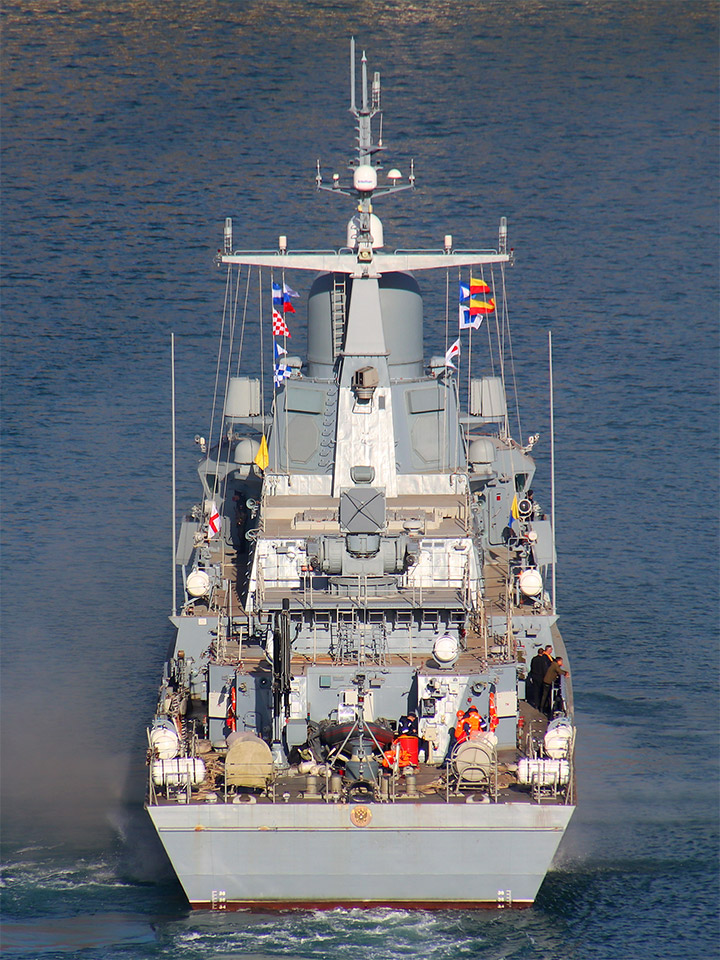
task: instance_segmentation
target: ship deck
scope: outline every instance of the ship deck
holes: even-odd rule
[[[483,569],[485,629],[468,629],[454,671],[471,674],[495,662],[524,662],[526,652],[516,648],[511,634],[498,626],[525,616],[552,616],[549,608],[522,601],[508,589],[510,550],[500,545],[487,553]],[[224,788],[224,757],[207,743],[201,756],[209,772],[200,788],[191,792],[151,790],[151,802],[160,805],[183,803],[199,804],[253,802],[258,804],[347,802],[351,798],[331,795],[328,776],[318,775],[316,788],[308,795],[307,777],[293,770],[276,772],[267,790],[240,793]],[[532,745],[541,743],[548,719],[523,700],[518,701],[521,733],[517,748],[502,750],[497,755],[496,789],[488,791],[496,803],[527,803],[572,804],[574,791],[574,770],[567,788],[535,789],[518,782],[517,765],[519,758],[542,755]],[[266,591],[265,601],[290,599],[290,609],[335,610],[340,602],[354,607],[403,609],[456,607],[463,601],[458,591],[408,591],[370,597],[327,597],[321,589],[310,591],[307,586],[292,590]],[[404,775],[393,777],[389,797],[367,796],[369,801],[425,804],[466,803],[483,794],[487,803],[488,789],[469,786],[457,790],[447,785],[447,768],[422,763],[414,770],[414,783]],[[238,595],[238,582],[243,570],[236,554],[226,543],[217,542],[211,546],[218,552],[227,589],[217,591],[213,606],[228,611],[231,617],[241,620],[246,616]],[[242,663],[245,670],[267,669],[268,663],[264,649],[255,641],[230,639],[219,644],[212,653],[215,661],[235,665]],[[406,651],[388,651],[383,660],[384,666],[411,666],[429,675],[443,673],[435,660],[410,648]],[[325,652],[301,653],[293,651],[291,660],[293,676],[302,675],[310,665],[338,664],[338,659]],[[554,624],[551,633],[556,651],[564,656],[566,649]],[[308,508],[320,513],[326,507],[314,501]],[[572,713],[572,690],[568,684],[567,706]],[[195,604],[194,615],[202,612],[202,605]],[[457,535],[465,535],[458,525]],[[313,501],[331,498],[307,498]]]
[[[357,596],[339,596],[328,593],[328,577],[308,573],[300,586],[280,589],[265,589],[263,595],[267,605],[279,608],[283,599],[289,600],[291,610],[333,611],[339,608],[375,610],[391,608],[400,615],[420,610],[438,610],[462,607],[467,603],[463,591],[456,589],[403,588]],[[509,550],[499,545],[488,553],[483,569],[483,601],[487,620],[515,619],[529,615],[549,615],[550,609],[521,599],[507,589],[509,570]],[[212,559],[220,564],[223,583],[229,585],[216,591],[211,609],[207,609],[200,600],[194,603],[190,612],[194,615],[221,609],[236,621],[248,616],[240,598],[243,570],[236,551],[223,542],[211,545],[216,554]],[[469,630],[465,639],[465,651],[470,657],[488,659],[487,634]],[[400,653],[397,662],[407,662],[407,657]],[[247,657],[248,651],[243,649],[243,658]]]
[[[506,629],[499,633],[498,624],[505,624],[509,616],[514,623],[522,616],[551,616],[551,609],[528,603],[518,603],[518,597],[508,592],[509,550],[505,547],[497,547],[490,552],[483,569],[484,591],[485,629],[468,629],[455,667],[459,673],[471,673],[487,663],[516,661],[522,664],[531,652],[515,648],[513,638],[508,641]],[[351,609],[381,610],[390,606],[401,615],[414,609],[421,609],[425,617],[431,609],[439,610],[448,605],[456,608],[462,599],[456,591],[424,591],[417,595],[397,593],[388,596],[339,598],[326,596],[319,590],[310,592],[301,590],[273,591],[278,609],[283,598],[290,599],[291,610],[306,609],[322,616],[332,616],[342,602]],[[225,640],[213,651],[216,661],[232,664],[243,663],[248,669],[267,661],[263,648],[254,641]],[[223,558],[223,575],[229,589],[218,591],[214,605],[219,609],[226,609],[236,622],[246,616],[235,587],[236,555],[225,546]],[[442,672],[433,658],[408,646],[408,650],[387,651],[383,658],[383,666],[411,666],[431,675]],[[325,651],[292,652],[292,671],[301,674],[307,666],[338,664],[338,659]],[[560,655],[567,655],[558,629],[553,625],[551,632],[554,645]],[[192,611],[195,615],[214,612],[197,603]]]
[[[499,636],[497,624],[527,616],[552,616],[549,608],[518,601],[518,597],[507,589],[509,570],[509,550],[500,545],[490,551],[483,568],[484,590],[485,630],[468,628],[456,665],[457,673],[471,673],[487,663],[516,661],[523,664],[531,651],[514,648],[514,640],[508,641],[505,629]],[[276,591],[277,608],[284,597],[291,601],[291,610],[301,608],[327,615],[337,609],[341,600],[352,608],[383,609],[391,602],[392,608],[400,613],[419,608],[427,613],[428,608],[440,609],[445,605],[457,607],[461,599],[456,591],[424,591],[419,596],[405,595],[395,592],[391,595],[362,598],[324,598],[321,591]],[[229,588],[217,592],[213,606],[227,611],[233,619],[242,621],[247,615],[240,602],[235,577],[237,569],[235,552],[223,545],[223,577]],[[216,661],[231,664],[241,663],[250,669],[267,661],[263,648],[254,641],[225,640],[213,650]],[[430,675],[443,673],[434,659],[407,646],[407,650],[388,651],[383,657],[383,666],[413,666]],[[318,650],[311,653],[293,651],[291,663],[294,674],[302,674],[308,665],[337,665],[338,659],[327,652]],[[552,625],[551,634],[556,654],[564,656],[567,663],[567,652],[557,627]],[[197,603],[192,611],[194,615],[214,612]],[[572,709],[572,692],[569,688],[568,706]]]
[[[498,750],[496,767],[488,779],[479,783],[459,783],[448,766],[424,763],[392,775],[386,771],[387,795],[378,796],[378,791],[359,786],[355,792],[344,783],[341,795],[332,792],[330,772],[314,774],[311,781],[295,767],[277,771],[264,789],[226,788],[224,780],[224,751],[215,749],[207,742],[200,743],[198,754],[205,764],[206,776],[202,784],[190,792],[184,787],[151,791],[151,804],[161,806],[171,804],[255,803],[262,804],[289,803],[316,803],[381,802],[436,804],[477,802],[545,804],[567,805],[573,803],[574,779],[565,788],[549,784],[540,790],[519,782],[517,768],[520,757],[536,754],[545,734],[548,719],[524,701],[519,702],[522,735],[517,748]]]
[[[414,535],[425,537],[468,537],[468,511],[466,498],[455,493],[403,495],[389,498],[385,502],[385,519],[389,535],[412,530]],[[330,496],[309,496],[271,495],[265,499],[261,537],[298,539],[326,532],[339,534],[341,530],[338,520],[338,499]]]
[[[370,610],[389,607],[408,612],[429,608],[442,609],[464,607],[468,603],[463,590],[453,587],[439,589],[416,586],[396,587],[395,582],[385,591],[377,585],[370,591],[363,587],[359,596],[339,596],[330,589],[329,577],[309,570],[298,585],[279,588],[262,587],[262,597],[268,607],[279,606],[283,598],[290,601],[291,609],[312,610],[360,607]],[[470,537],[466,498],[455,494],[401,496],[386,501],[386,525],[389,533],[409,532],[422,539]],[[273,495],[264,503],[262,528],[256,533],[257,539],[303,539],[324,533],[339,533],[337,500],[329,496],[303,496]],[[251,551],[239,553],[227,538],[209,541],[212,562],[220,566],[222,582],[228,585],[215,591],[212,608],[226,610],[234,619],[246,616],[242,601]],[[517,596],[507,596],[509,552],[507,547],[499,545],[487,551],[483,571],[483,595],[488,616],[506,615],[509,600],[512,616],[519,616],[528,613],[528,604],[519,605]]]

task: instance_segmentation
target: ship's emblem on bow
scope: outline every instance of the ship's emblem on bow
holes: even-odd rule
[[[352,823],[357,827],[364,827],[368,826],[372,818],[372,812],[366,805],[358,805],[352,809],[350,817]]]

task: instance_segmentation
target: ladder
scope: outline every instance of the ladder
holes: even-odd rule
[[[374,663],[380,666],[385,666],[387,663],[388,645],[387,638],[387,629],[383,617],[383,622],[372,622],[371,627],[371,638],[372,658]]]
[[[331,316],[333,343],[333,357],[336,358],[340,353],[343,346],[345,331],[346,307],[346,276],[334,274],[333,279],[333,284],[331,292]]]

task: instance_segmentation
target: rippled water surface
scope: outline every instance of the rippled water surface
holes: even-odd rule
[[[3,956],[83,958],[262,958],[608,960],[715,956],[717,948],[718,552],[717,4],[708,2],[368,2],[37,0],[31,4],[6,0],[2,75],[2,412]],[[225,216],[234,216],[237,245],[270,248],[283,233],[295,248],[342,244],[347,207],[314,191],[314,160],[341,171],[353,136],[347,112],[347,49],[351,33],[383,76],[388,159],[405,170],[414,156],[419,190],[380,209],[390,246],[435,246],[451,231],[458,246],[493,245],[499,216],[507,215],[518,264],[508,275],[523,433],[539,432],[537,495],[549,503],[546,330],[554,331],[560,612],[571,659],[578,720],[579,808],[535,907],[519,913],[337,911],[283,916],[190,914],[142,815],[144,732],[170,632],[169,337],[177,335],[179,504],[196,500],[194,434],[208,429],[224,280],[212,265]],[[428,299],[427,353],[442,351],[444,331]]]

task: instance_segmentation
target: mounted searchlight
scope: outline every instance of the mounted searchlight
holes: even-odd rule
[[[445,235],[444,240],[444,249],[446,254],[450,254],[452,250],[453,243],[453,239],[452,235]]]
[[[518,503],[518,512],[521,519],[526,520],[531,519],[533,512],[533,502],[527,498],[522,498]]]
[[[449,633],[445,633],[435,639],[433,644],[432,655],[436,662],[442,667],[448,667],[453,665],[457,659],[459,654],[459,645],[458,640]]]
[[[287,249],[288,245],[287,240],[287,236],[281,235],[278,239],[278,246],[279,252],[284,254],[287,253]]]

